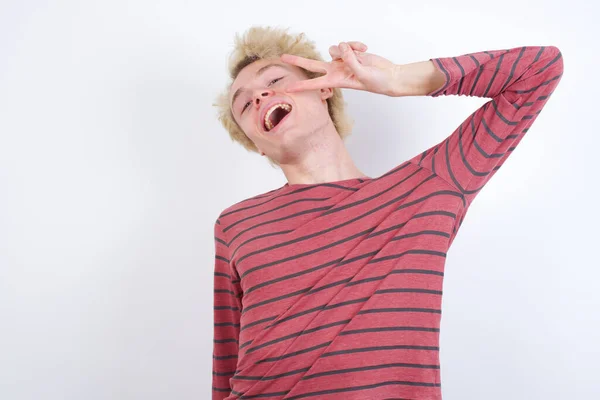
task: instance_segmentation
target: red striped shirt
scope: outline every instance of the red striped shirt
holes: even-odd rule
[[[447,78],[444,86],[429,95],[467,95],[490,98],[443,141],[379,177],[318,184],[285,185],[272,191],[240,202],[222,211],[215,225],[213,399],[347,399],[441,399],[439,347],[442,289],[446,254],[474,198],[520,142],[562,78],[563,58],[557,47],[524,47],[482,52],[432,60]]]

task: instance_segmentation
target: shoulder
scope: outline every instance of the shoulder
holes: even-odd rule
[[[270,201],[278,196],[285,190],[285,186],[283,186],[278,188],[241,200],[222,209],[215,221],[215,229],[222,225],[234,220],[238,220],[252,213],[252,210],[260,205]]]

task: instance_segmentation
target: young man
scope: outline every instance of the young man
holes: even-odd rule
[[[561,79],[564,64],[558,48],[537,46],[485,51],[398,66],[377,55],[367,53],[365,44],[350,41],[330,48],[332,62],[322,62],[311,43],[273,28],[253,28],[237,42],[230,69],[233,82],[220,102],[222,122],[232,137],[250,150],[261,153],[280,166],[288,181],[284,186],[233,205],[222,212],[215,224],[216,249],[214,311],[213,399],[413,399],[440,399],[439,333],[443,274],[446,255],[471,203],[525,135]],[[466,95],[490,98],[440,143],[378,177],[367,177],[355,166],[342,142],[350,127],[344,116],[340,88],[359,89],[390,96],[443,95]]]

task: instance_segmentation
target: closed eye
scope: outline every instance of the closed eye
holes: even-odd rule
[[[282,77],[278,77],[280,78],[276,78],[270,81],[268,85],[269,86],[273,85],[273,84],[282,79],[284,78]],[[242,112],[242,114],[251,103],[251,101],[248,101],[243,107]]]
[[[268,86],[270,86],[280,80],[284,78],[283,77],[279,77],[279,78],[274,79],[270,81]]]

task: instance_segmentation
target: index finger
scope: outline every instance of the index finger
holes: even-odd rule
[[[311,90],[317,90],[323,88],[327,88],[331,87],[331,84],[325,75],[317,78],[311,79],[302,80],[291,84],[285,88],[285,92],[290,93]]]
[[[326,63],[321,61],[309,59],[302,57],[294,55],[288,54],[284,54],[279,58],[285,63],[295,65],[297,66],[313,72],[327,72],[325,67]]]

